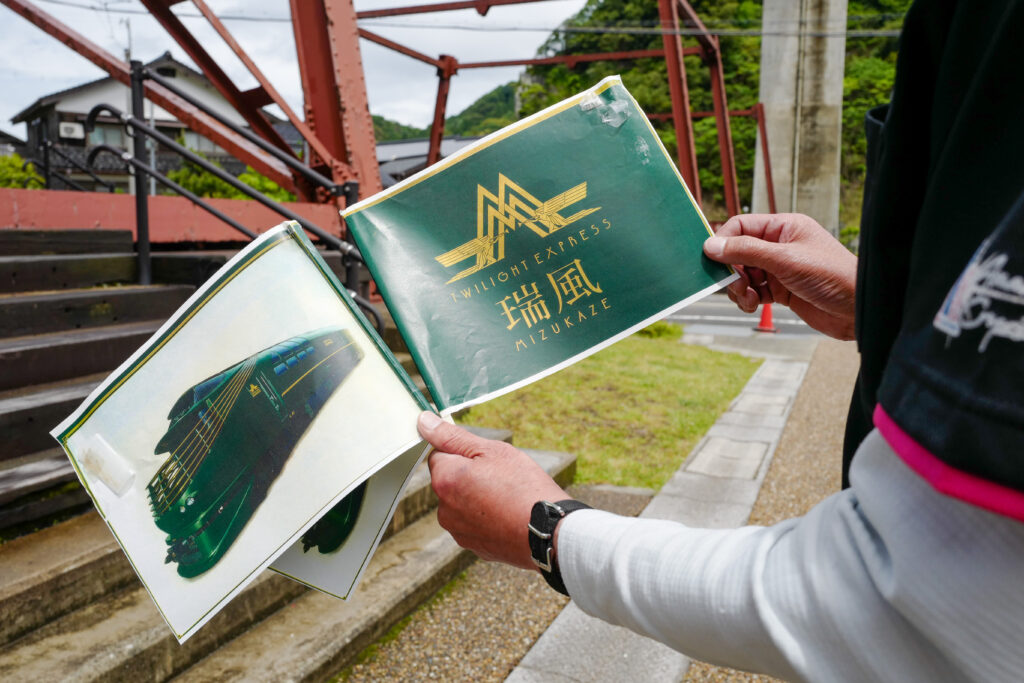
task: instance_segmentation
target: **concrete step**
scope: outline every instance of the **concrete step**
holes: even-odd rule
[[[473,560],[472,554],[462,548],[437,524],[436,513],[432,512],[380,546],[355,594],[345,602],[317,592],[309,592],[185,672],[174,680],[189,683],[235,681],[327,681],[352,661],[357,654],[384,634],[395,624],[449,581]],[[526,451],[563,485],[568,485],[575,473],[575,457],[562,453]]]
[[[80,515],[90,511],[93,506],[87,492],[76,482],[69,482],[62,486],[29,494],[0,507],[0,536],[13,537],[32,532],[58,520]]]
[[[0,228],[0,254],[11,256],[17,255],[64,254],[127,252],[133,251],[133,238],[131,230],[86,229],[42,230]]]
[[[263,618],[284,607],[308,590],[302,585],[267,571],[233,600],[197,634],[180,647],[144,589],[136,582],[118,592],[106,595],[89,605],[25,636],[0,652],[0,679],[26,681],[121,681],[164,680],[243,632]]]
[[[130,283],[137,279],[136,257],[130,253],[110,253],[106,254],[72,254],[0,256],[0,293],[74,289],[113,283]]]
[[[14,539],[0,546],[0,562],[4,568],[0,586],[0,649],[17,638],[37,629],[65,614],[81,608],[113,592],[138,583],[133,570],[105,524],[94,511],[29,535]]]
[[[0,295],[0,337],[23,336],[105,325],[167,318],[195,291],[191,285],[152,285],[148,286],[128,286]]]
[[[202,284],[220,267],[236,254],[239,250],[197,250],[193,251],[158,251],[152,253],[152,269],[154,281],[162,283]],[[319,253],[341,283],[346,284],[347,273],[339,252],[320,249]],[[363,267],[360,273],[360,281],[365,284],[369,282],[369,272]]]
[[[66,615],[72,615],[98,599],[120,589],[139,585],[134,572],[105,524],[94,511],[0,545],[0,637],[0,647]],[[414,474],[399,504],[385,537],[396,533],[436,506],[436,498],[429,486],[429,476],[424,463]],[[511,442],[512,434],[508,430],[472,429],[481,436]],[[167,637],[174,638],[161,619],[160,624]],[[200,633],[217,630],[208,624]],[[0,663],[4,658],[6,650],[0,649]],[[152,608],[153,616],[160,621],[158,613]]]
[[[232,257],[236,254],[237,250],[204,250],[200,251],[176,251],[168,252],[160,251],[151,253],[151,262],[153,281],[165,284],[191,284],[197,286],[202,284]]]
[[[375,306],[383,319],[385,326],[385,332],[382,336],[383,342],[396,354],[408,354],[409,350],[404,340],[400,334],[394,321],[390,313],[383,303],[380,303]]]
[[[4,506],[21,497],[36,491],[76,480],[76,475],[70,461],[61,447],[51,449],[0,463],[0,506]]]
[[[145,342],[162,324],[164,320],[150,320],[125,324],[93,327],[28,336],[0,339],[0,391],[63,380],[90,374],[112,371]]]
[[[394,354],[396,358],[407,373],[415,378],[420,375],[419,370],[410,354],[406,352],[399,352]]]
[[[103,379],[106,372],[70,380],[45,384],[33,387],[0,392],[0,432],[3,436],[0,442],[0,462],[52,448],[55,443],[48,432],[75,409]]]
[[[56,516],[83,513],[89,510],[92,504],[86,492],[78,483],[74,470],[62,449],[56,448],[0,463],[0,536],[11,537],[23,534],[35,527],[46,524]]]

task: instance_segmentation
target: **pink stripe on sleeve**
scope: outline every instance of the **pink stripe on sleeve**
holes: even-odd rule
[[[913,470],[941,493],[1007,517],[1024,521],[1024,493],[957,469],[942,461],[923,447],[897,425],[881,406],[877,403],[873,416],[875,426],[900,458]]]

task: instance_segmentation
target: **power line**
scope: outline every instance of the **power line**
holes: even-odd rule
[[[438,24],[383,22],[379,23],[367,21],[360,25],[387,28],[435,29],[487,32],[541,32],[554,33],[653,35],[667,35],[696,36],[705,35],[705,31],[687,28],[681,28],[676,30],[651,27],[595,26],[561,26],[556,28],[515,26],[475,26],[456,24]],[[900,29],[877,30],[844,29],[828,30],[757,30],[712,28],[708,27],[706,33],[719,36],[770,37],[838,37],[857,38],[880,37],[899,37],[901,33]]]
[[[150,12],[144,9],[102,7],[97,5],[67,0],[39,0],[42,2],[57,5],[100,12],[104,11],[114,13],[148,16]],[[222,20],[235,21],[258,22],[291,23],[291,17],[274,17],[268,16],[264,17],[248,15],[221,15],[217,18]],[[204,18],[200,13],[179,12],[174,14],[180,18]],[[125,2],[129,0],[121,0]]]
[[[702,30],[683,28],[672,30],[641,23],[600,26],[569,26],[550,27],[494,25],[441,24],[377,20],[360,22],[363,26],[434,30],[438,29],[483,32],[512,32],[647,35],[669,35],[692,36],[704,35]],[[900,29],[852,29],[812,30],[795,28],[749,29],[724,28],[724,26],[751,25],[750,21],[721,22],[708,28],[708,32],[714,35],[730,37],[826,37],[865,38],[881,37],[890,38],[900,37]],[[40,0],[46,3],[100,12],[139,15],[150,15],[146,10],[100,6],[68,0]],[[217,17],[223,21],[291,23],[290,17],[239,15],[224,14]],[[890,20],[903,18],[903,14],[886,13],[877,15],[856,15],[848,17],[848,21],[853,19]],[[203,18],[202,14],[181,12],[175,14],[180,18]]]

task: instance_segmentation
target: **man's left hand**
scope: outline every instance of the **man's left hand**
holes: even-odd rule
[[[570,497],[541,467],[526,454],[507,443],[481,438],[461,428],[443,421],[433,413],[425,412],[420,415],[418,426],[421,435],[436,449],[428,459],[433,488],[439,498],[438,521],[453,536],[460,546],[469,549],[483,559],[507,563],[521,568],[536,569],[529,551],[527,526],[533,504],[540,500],[559,501]]]

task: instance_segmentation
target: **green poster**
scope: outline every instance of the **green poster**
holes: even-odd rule
[[[515,389],[578,360],[728,283],[735,275],[727,268],[704,258],[701,244],[712,233],[648,120],[616,76],[580,94],[498,132],[393,187],[344,211],[344,216],[440,410],[447,413]]]

